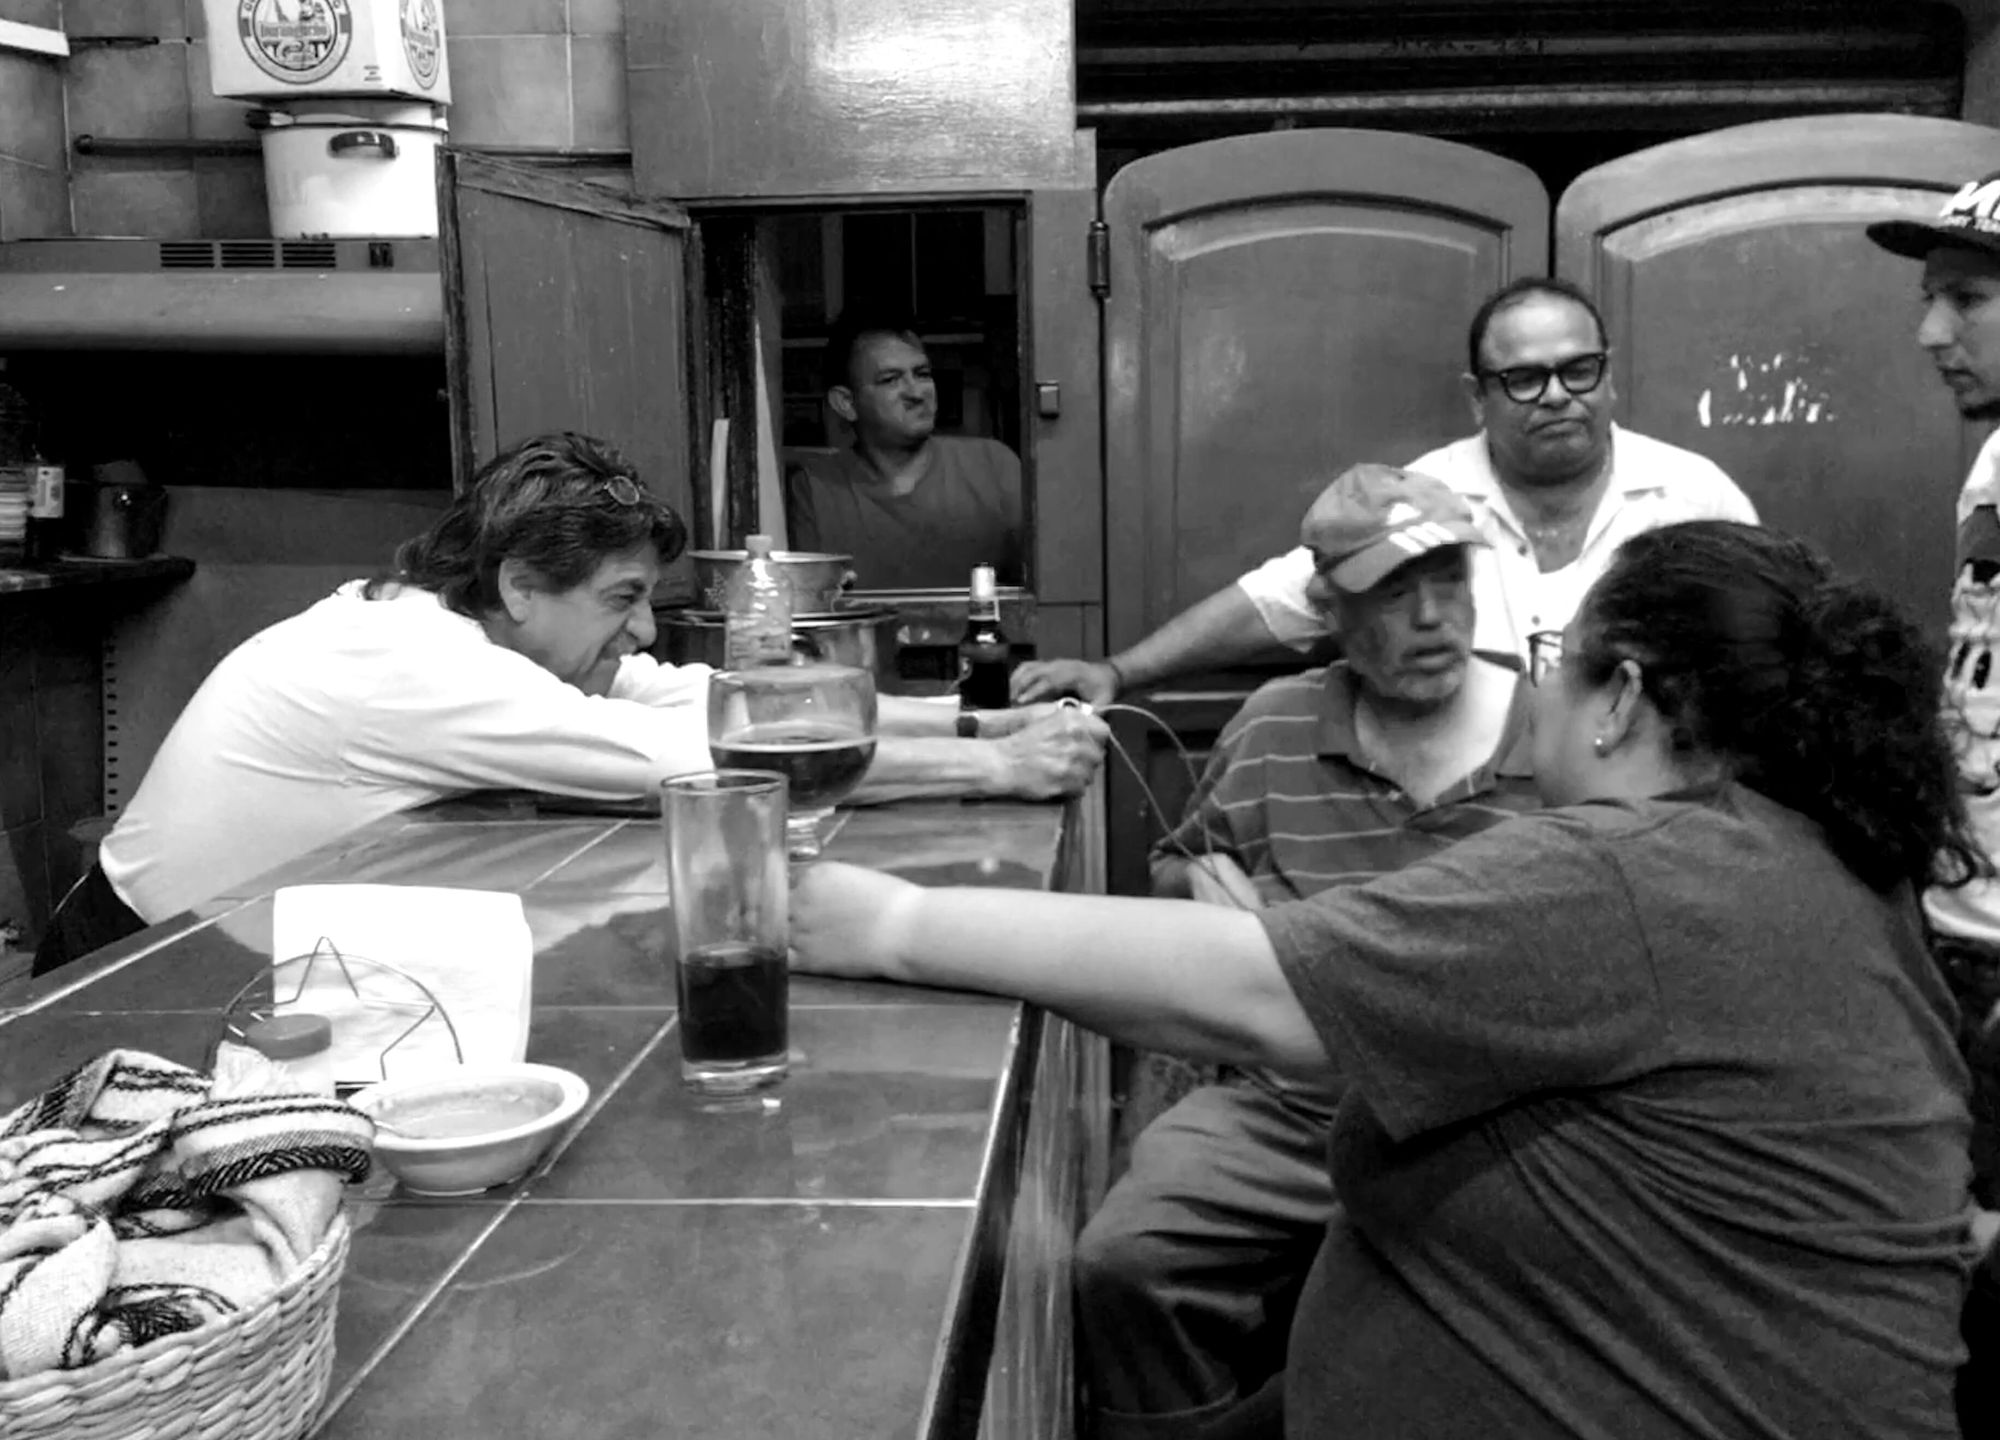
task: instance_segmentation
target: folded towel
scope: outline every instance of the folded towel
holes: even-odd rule
[[[342,1180],[363,1178],[368,1171],[373,1124],[357,1110],[328,1096],[298,1093],[279,1068],[252,1052],[226,1047],[213,1078],[139,1051],[112,1051],[81,1067],[0,1121],[0,1380],[94,1363],[123,1349],[202,1325],[257,1302],[290,1276],[317,1247],[338,1210]]]

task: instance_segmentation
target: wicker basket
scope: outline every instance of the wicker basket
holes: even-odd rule
[[[165,1337],[83,1369],[50,1371],[0,1385],[0,1435],[10,1440],[297,1440],[311,1429],[331,1376],[338,1282],[348,1253],[349,1225],[342,1214],[305,1264],[258,1305],[191,1332]]]

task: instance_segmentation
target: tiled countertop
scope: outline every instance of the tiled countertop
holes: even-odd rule
[[[156,556],[134,560],[109,560],[69,558],[34,565],[0,562],[0,596],[14,593],[47,591],[82,587],[100,587],[141,582],[163,582],[184,580],[195,572],[194,561],[174,556]]]
[[[679,1087],[663,855],[657,822],[547,815],[516,800],[448,804],[383,823],[212,905],[106,949],[85,973],[44,976],[0,1022],[0,1109],[13,1106],[74,1064],[111,1046],[132,1046],[202,1065],[221,1004],[269,959],[272,888],[302,881],[394,881],[518,890],[535,938],[534,1020],[527,1058],[572,1069],[590,1081],[593,1099],[564,1148],[519,1185],[458,1201],[403,1197],[381,1173],[350,1194],[356,1236],[342,1285],[326,1437],[682,1436],[721,1440],[943,1436],[977,1415],[987,1365],[965,1338],[994,1332],[995,1288],[977,1278],[999,1265],[1017,1185],[1023,1063],[1044,1017],[984,996],[799,977],[792,983],[794,1069],[769,1109],[704,1112]],[[1040,888],[1061,881],[1065,809],[1036,805],[928,803],[848,812],[826,853],[927,882]]]

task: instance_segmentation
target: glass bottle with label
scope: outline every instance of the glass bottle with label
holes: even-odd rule
[[[28,464],[29,492],[25,540],[26,557],[30,563],[55,561],[63,552],[64,508],[66,474],[63,466],[50,460],[37,447],[31,450]]]
[[[0,358],[0,561],[21,559],[24,554],[33,475],[30,445],[32,415],[24,397],[6,381],[4,358]]]
[[[994,568],[989,565],[978,565],[972,572],[966,629],[959,644],[960,668],[959,692],[962,709],[1004,709],[1010,705],[1011,646],[1002,628]]]

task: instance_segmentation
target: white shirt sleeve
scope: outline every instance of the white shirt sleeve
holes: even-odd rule
[[[1722,519],[1755,525],[1760,523],[1755,507],[1748,497],[1730,477],[1718,467],[1712,467],[1714,472],[1714,485],[1710,506],[1702,518]]]
[[[1306,596],[1314,571],[1311,550],[1301,545],[1240,576],[1237,583],[1251,601],[1273,638],[1294,649],[1305,652],[1330,632],[1325,621]]]
[[[609,693],[612,698],[653,706],[691,704],[699,709],[705,709],[708,680],[714,670],[706,664],[666,665],[645,654],[634,654],[622,659]]]
[[[706,723],[707,666],[665,667],[647,657],[629,657],[621,666],[610,696],[589,696],[525,657],[496,646],[466,647],[447,672],[402,668],[366,705],[358,708],[347,748],[354,768],[406,784],[452,789],[523,788],[594,798],[629,798],[646,794],[665,776],[711,769]]]

